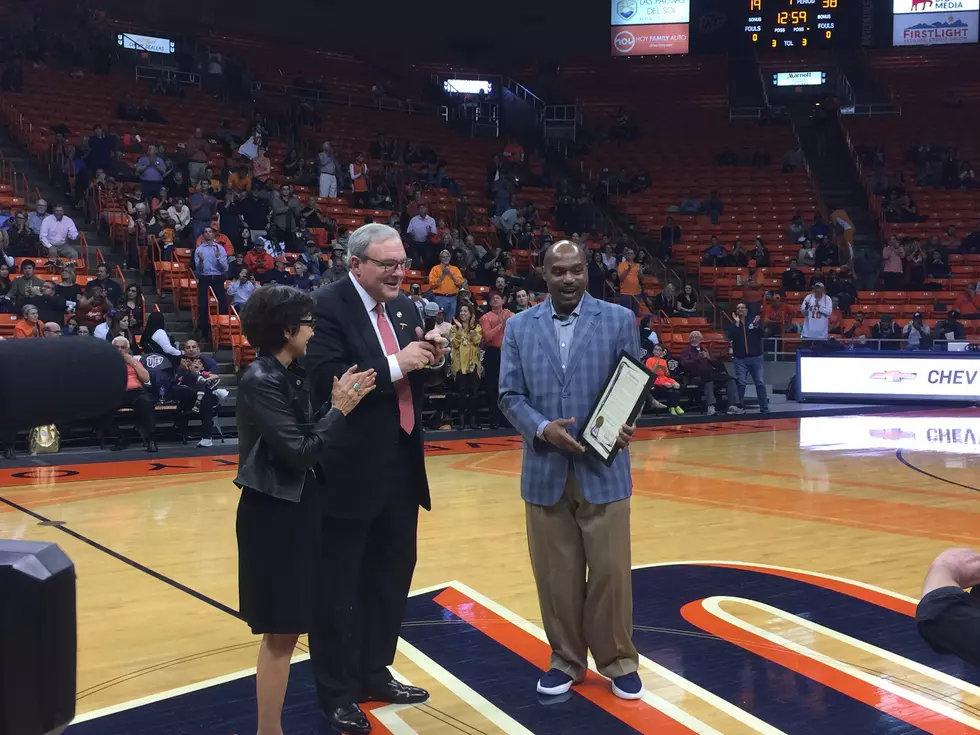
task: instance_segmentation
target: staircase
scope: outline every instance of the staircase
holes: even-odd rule
[[[165,318],[166,328],[172,340],[177,343],[196,338],[190,311],[176,311],[171,294],[157,295],[153,278],[126,267],[124,255],[114,249],[107,235],[99,232],[95,224],[86,222],[84,212],[71,207],[70,198],[50,181],[47,170],[30,157],[27,150],[13,138],[6,126],[0,126],[0,147],[6,160],[27,177],[30,187],[39,189],[40,196],[48,202],[50,212],[56,204],[63,204],[67,215],[73,219],[80,233],[84,233],[89,249],[88,273],[93,273],[96,266],[96,250],[100,250],[113,275],[117,266],[121,268],[126,283],[139,283],[143,291],[147,314],[158,305]],[[225,437],[234,436],[236,431],[234,406],[237,394],[237,377],[231,349],[218,349],[213,354],[222,376],[221,386],[229,391],[229,396],[223,403],[215,417],[215,424],[220,427]],[[204,351],[208,352],[208,345],[204,344]],[[197,427],[193,423],[191,433]]]
[[[742,108],[763,107],[767,105],[766,94],[755,58],[750,56],[730,56],[728,66],[728,82],[729,108]]]
[[[876,247],[881,243],[876,220],[869,211],[866,193],[858,178],[857,172],[838,119],[834,118],[827,126],[823,151],[818,149],[816,132],[802,113],[794,116],[802,146],[813,177],[824,203],[829,210],[844,209],[854,223],[855,229],[854,245]]]

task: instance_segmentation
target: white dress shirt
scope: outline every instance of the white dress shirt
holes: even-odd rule
[[[59,223],[54,213],[46,216],[42,223],[39,236],[41,243],[47,248],[54,246],[59,246],[65,244],[69,239],[74,240],[78,239],[79,235],[76,227],[71,218],[64,215]]]
[[[370,321],[383,354],[387,353],[378,326],[376,309],[378,302],[366,292],[353,275],[349,273],[349,277],[357,292],[368,315]],[[387,359],[389,367],[391,382],[395,382],[405,377],[395,355],[388,355]],[[396,332],[385,310],[384,318],[388,323],[391,333],[397,344]]]
[[[411,220],[406,230],[414,242],[425,242],[429,236],[437,233],[437,226],[435,221],[431,216],[427,215],[423,218],[416,214]]]
[[[190,213],[189,208],[185,205],[180,206],[182,207],[170,206],[167,211],[170,216],[175,222],[175,230],[179,232],[190,223]]]

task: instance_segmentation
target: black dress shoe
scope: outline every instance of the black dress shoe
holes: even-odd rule
[[[352,703],[326,712],[326,718],[333,729],[343,733],[367,734],[371,732],[372,727],[367,717],[357,704]]]
[[[429,700],[429,692],[421,688],[407,685],[393,679],[379,687],[364,690],[361,701],[375,701],[396,704],[420,704]]]

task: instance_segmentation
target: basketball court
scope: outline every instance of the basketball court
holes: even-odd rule
[[[528,558],[519,480],[521,457],[517,440],[501,438],[428,443],[428,465],[434,509],[420,518],[419,559],[395,667],[398,676],[432,691],[431,702],[420,707],[372,706],[370,713],[377,734],[554,733],[953,733],[980,731],[980,675],[954,659],[934,654],[916,634],[912,616],[926,566],[944,547],[980,545],[980,409],[953,409],[908,413],[734,421],[641,429],[632,450],[635,488],[632,517],[636,641],[648,695],[639,702],[618,701],[596,673],[562,699],[538,699],[533,685],[548,659]],[[227,455],[97,461],[57,467],[36,466],[0,470],[0,537],[55,542],[75,561],[78,577],[78,719],[67,731],[73,735],[192,733],[223,735],[254,733],[254,666],[259,641],[238,618],[233,444]],[[303,646],[296,658],[284,718],[285,733],[328,733],[318,712]]]

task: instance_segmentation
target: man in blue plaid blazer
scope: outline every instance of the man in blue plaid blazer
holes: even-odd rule
[[[590,648],[598,671],[612,680],[613,694],[626,699],[638,699],[645,693],[638,673],[638,654],[632,642],[632,609],[630,531],[631,474],[627,447],[634,429],[624,425],[618,434],[621,450],[610,467],[606,467],[577,441],[576,423],[584,422],[622,350],[639,359],[638,330],[634,316],[627,308],[596,300],[586,292],[588,273],[585,249],[572,242],[562,241],[551,246],[545,255],[543,274],[550,296],[545,302],[509,319],[504,332],[499,383],[499,404],[503,413],[524,438],[521,488],[524,501],[530,554],[545,630],[552,648],[550,669],[536,684],[539,694],[562,695],[586,675]]]

